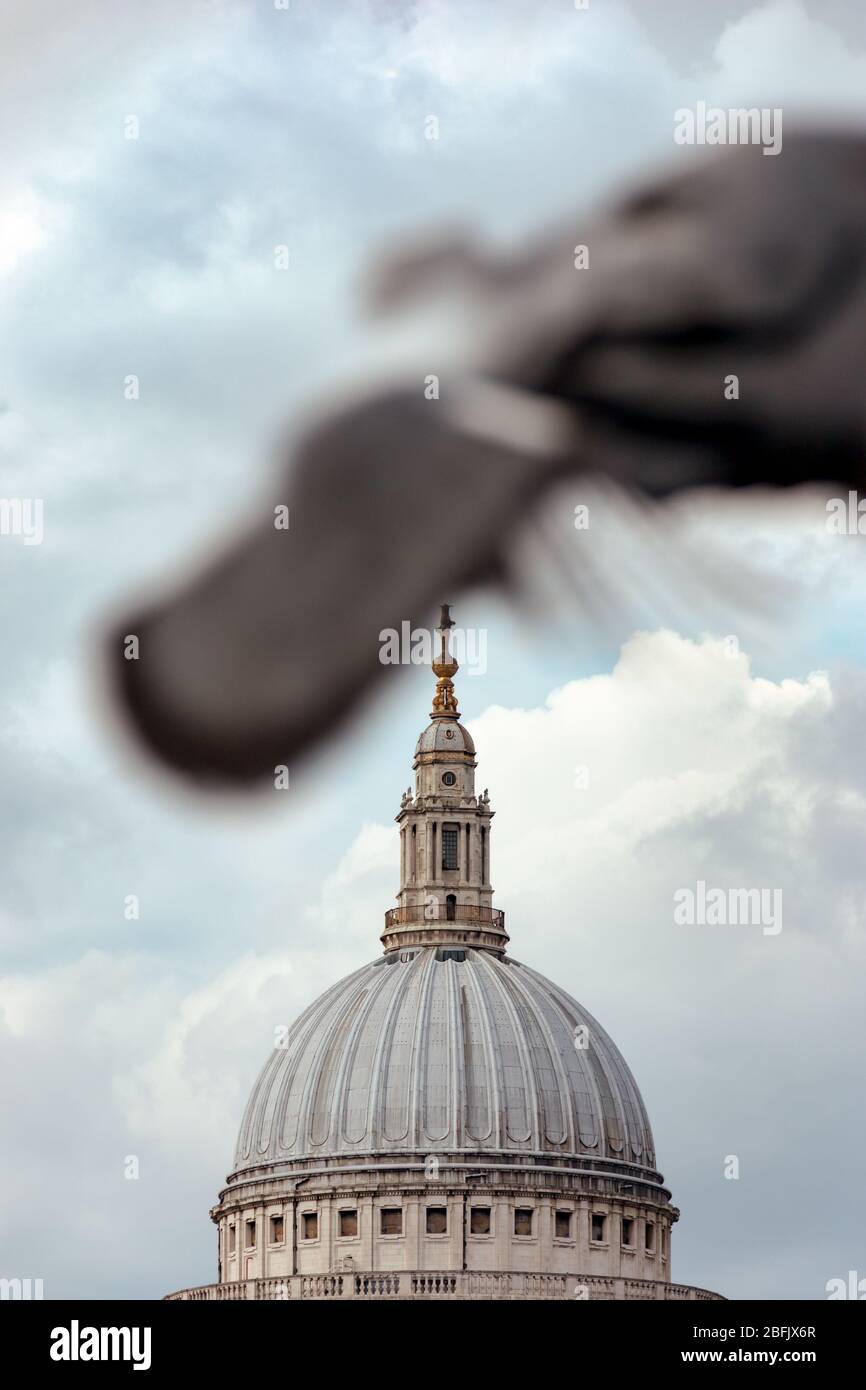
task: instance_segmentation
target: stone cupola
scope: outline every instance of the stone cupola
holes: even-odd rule
[[[502,955],[508,940],[502,912],[493,908],[490,863],[491,822],[494,814],[486,788],[479,795],[475,786],[475,744],[460,719],[453,681],[459,666],[452,653],[450,636],[453,625],[448,604],[442,605],[432,669],[437,679],[429,723],[417,740],[413,765],[415,784],[404,793],[396,820],[400,830],[400,884],[397,907],[388,911],[382,940],[386,953],[405,947],[434,946],[485,949]]]

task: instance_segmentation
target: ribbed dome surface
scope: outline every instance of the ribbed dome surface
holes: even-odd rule
[[[443,719],[433,720],[419,737],[415,749],[415,756],[424,753],[465,753],[475,756],[475,744],[466,728],[455,719]]]
[[[466,950],[464,960],[438,959],[436,948],[425,948],[406,960],[371,962],[324,993],[293,1025],[285,1048],[272,1051],[248,1102],[235,1156],[235,1169],[290,1160],[345,1155],[448,1151],[578,1154],[654,1168],[653,1138],[637,1086],[616,1046],[590,1015],[563,991],[529,968],[485,951]],[[588,1028],[588,1047],[579,1051],[574,1044],[575,1028],[583,1023]]]

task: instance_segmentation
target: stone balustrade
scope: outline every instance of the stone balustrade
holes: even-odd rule
[[[332,1274],[298,1275],[216,1284],[178,1291],[167,1296],[167,1301],[186,1301],[336,1299],[419,1299],[606,1300],[708,1301],[721,1299],[721,1295],[696,1287],[662,1281],[518,1272],[391,1271],[387,1272],[348,1271]]]

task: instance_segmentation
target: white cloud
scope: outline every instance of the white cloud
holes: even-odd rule
[[[724,29],[714,49],[714,65],[702,75],[715,92],[720,91],[731,101],[760,99],[761,104],[780,104],[804,110],[849,111],[862,115],[866,106],[866,53],[853,48],[838,30],[807,10],[801,0],[773,0],[770,4],[760,5]]]
[[[623,4],[607,3],[604,15],[545,0],[528,7],[519,0],[498,0],[493,4],[466,6],[454,0],[431,0],[416,7],[404,31],[394,37],[388,52],[389,74],[424,73],[441,85],[444,95],[473,93],[475,101],[503,96],[511,105],[519,92],[524,100],[538,100],[538,87],[567,75],[569,81],[578,82],[587,74],[610,73],[616,47],[637,64],[643,63],[655,78],[663,66],[658,54],[643,44],[639,27]]]
[[[32,188],[26,188],[18,192],[11,193],[0,199],[0,277],[9,276],[25,258],[40,250],[57,235],[63,221],[62,209],[57,205],[50,205],[44,199],[40,199]]]
[[[741,807],[768,766],[776,770],[780,740],[788,738],[792,720],[802,729],[824,716],[832,701],[826,677],[816,674],[804,682],[775,682],[750,677],[748,656],[739,652],[732,656],[723,638],[691,643],[671,632],[637,634],[624,648],[612,675],[574,682],[552,693],[546,711],[491,710],[472,727],[479,746],[495,751],[485,759],[484,778],[496,786],[501,882],[512,891],[538,891],[538,875],[569,876],[576,857],[631,854],[652,838]],[[545,809],[525,823],[526,800]],[[579,768],[586,768],[587,787],[575,785]],[[532,749],[532,757],[513,757],[515,749]]]

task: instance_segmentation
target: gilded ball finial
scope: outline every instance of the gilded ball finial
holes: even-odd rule
[[[459,668],[451,651],[450,632],[455,625],[451,617],[449,604],[442,604],[439,624],[437,631],[439,639],[438,652],[434,651],[432,666],[437,682],[431,717],[443,716],[456,717],[459,712],[453,686],[453,678]]]

